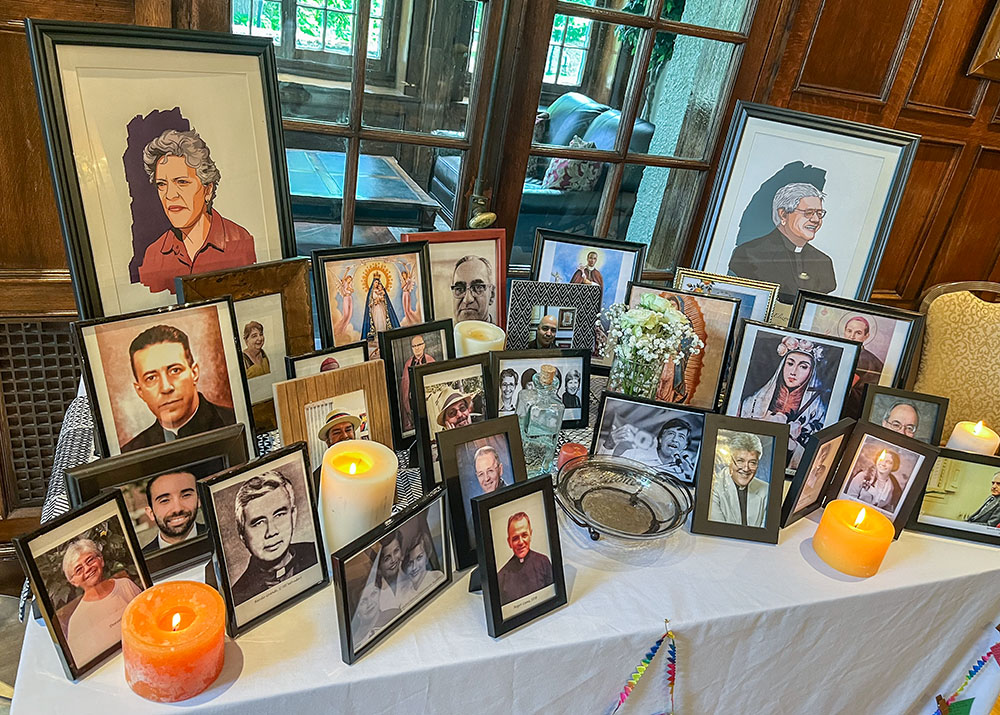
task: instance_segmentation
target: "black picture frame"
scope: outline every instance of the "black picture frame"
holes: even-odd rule
[[[475,536],[477,544],[477,553],[488,632],[491,637],[497,638],[566,604],[567,594],[552,480],[545,478],[533,479],[473,498]],[[491,520],[491,512],[537,494],[541,496],[541,512],[545,523],[549,561],[553,579],[553,595],[531,607],[505,617],[503,613],[503,606],[511,604],[501,604],[502,599],[498,574],[498,556],[493,545],[493,526]],[[533,539],[540,532],[538,523],[530,525]],[[517,600],[529,597],[537,590]]]
[[[501,392],[502,384],[501,376],[506,362],[518,360],[537,360],[539,365],[543,363],[553,364],[557,369],[568,361],[579,361],[579,369],[581,377],[579,417],[572,419],[563,418],[562,429],[582,429],[589,426],[590,408],[590,397],[591,351],[583,349],[546,349],[544,350],[514,350],[494,351],[490,353],[492,377],[498,416],[516,413],[502,410],[503,401]],[[566,374],[566,370],[559,370],[560,375]],[[513,404],[516,408],[516,397]],[[565,389],[562,384],[559,389]]]
[[[73,526],[74,536],[53,542],[58,546],[73,540],[86,531],[116,516],[122,528],[124,540],[140,583],[135,585],[142,591],[153,585],[129,517],[123,496],[118,490],[112,490],[85,503],[67,513],[48,522],[30,534],[12,538],[14,547],[26,574],[37,605],[58,653],[61,664],[68,679],[75,681],[95,668],[106,659],[121,650],[121,640],[82,663],[77,663],[72,653],[60,614],[56,611],[53,601],[32,547],[33,543],[78,522],[78,527]]]
[[[317,501],[305,443],[299,442],[274,451],[245,464],[198,481],[200,499],[213,541],[213,564],[217,587],[224,599],[226,610],[226,632],[232,638],[238,637],[324,588],[329,581],[328,560],[323,533],[319,519]],[[259,613],[244,620],[235,611],[240,605],[252,605],[253,599],[235,605],[234,586],[229,577],[227,552],[213,490],[229,489],[236,484],[227,484],[244,477],[250,482],[249,474],[266,472],[270,466],[280,462],[293,463],[301,472],[306,498],[310,503],[306,515],[299,514],[298,521],[305,516],[311,517],[314,540],[300,543],[312,546],[315,550],[316,563],[306,565],[306,570],[290,574],[288,579],[307,574],[316,565],[319,569],[319,579],[305,588],[284,598]],[[270,586],[254,595],[258,597],[279,586]],[[290,549],[297,544],[291,541],[295,533],[294,527],[289,537]],[[234,526],[225,530],[227,534],[238,527]]]
[[[299,355],[289,356],[285,356],[286,375],[287,379],[293,379],[307,375],[297,373],[301,370],[300,364],[304,361],[315,359],[321,357],[325,359],[329,357],[333,357],[338,354],[360,349],[363,355],[363,362],[368,361],[368,345],[367,341],[359,341],[341,346],[321,349]],[[309,372],[310,375],[315,373]]]
[[[227,296],[218,299],[168,306],[121,315],[76,322],[72,323],[74,344],[82,365],[82,379],[84,383],[94,422],[94,436],[98,456],[109,457],[122,453],[119,444],[112,450],[102,416],[102,406],[94,375],[97,365],[87,346],[86,338],[89,331],[100,326],[156,316],[175,316],[181,312],[213,306],[225,305],[229,317],[228,326],[231,331],[231,342],[236,352],[233,360],[225,365],[230,375],[229,384],[233,399],[236,423],[240,423],[240,408],[247,414],[243,422],[247,426],[246,437],[250,454],[256,454],[257,445],[254,437],[256,430],[243,359],[239,357],[241,353],[237,325],[231,297]],[[224,331],[227,326],[224,316],[220,319],[223,343],[228,342]],[[243,405],[238,404],[242,397]],[[238,377],[234,381],[233,373]]]
[[[412,410],[412,400],[402,394],[396,379],[397,366],[392,349],[392,342],[439,331],[442,335],[442,343],[445,361],[455,359],[455,344],[452,318],[448,318],[378,333],[379,351],[385,367],[392,427],[393,443],[396,449],[405,449],[416,435],[416,418],[412,428],[408,430],[404,429],[402,412],[405,400],[415,419],[416,415]],[[411,393],[414,386],[411,367],[408,367]]]
[[[296,249],[280,109],[276,62],[272,42],[267,38],[138,26],[27,19],[25,25],[42,124],[78,310],[83,320],[108,316],[103,305],[70,133],[57,50],[60,45],[79,45],[227,55],[243,55],[256,58],[261,74],[261,88],[272,171],[281,254],[283,258],[295,257]]]
[[[244,464],[249,460],[244,424],[236,424],[136,451],[80,465],[66,471],[67,490],[71,506],[78,507],[108,490],[118,489],[151,476],[207,462],[221,462],[221,466],[213,471],[221,471]],[[139,546],[148,570],[157,579],[181,570],[210,556],[212,552],[212,543],[206,525],[205,533],[167,548],[148,553],[141,551],[148,546]]]
[[[788,442],[788,425],[708,413],[706,417],[696,485],[694,509],[692,514],[691,533],[703,534],[776,544],[778,537],[786,455],[784,447]],[[764,508],[763,525],[759,527],[724,521],[710,518],[713,499],[716,454],[720,430],[752,434],[770,439],[770,467],[767,491],[767,502]]]
[[[576,309],[575,324],[569,348],[593,350],[595,343],[595,324],[599,316],[601,301],[601,292],[599,286],[567,283],[551,283],[515,279],[510,282],[510,298],[508,305],[506,350],[531,350],[529,337],[533,308],[537,306],[556,306]]]
[[[451,552],[448,542],[448,510],[445,505],[446,491],[442,485],[432,490],[412,505],[334,553],[332,557],[334,585],[342,659],[348,665],[355,663],[450,585],[452,578]],[[348,563],[387,536],[406,527],[411,520],[415,519],[435,507],[439,512],[442,541],[442,552],[440,559],[444,569],[444,580],[418,596],[408,610],[402,611],[365,642],[355,646],[349,597]]]
[[[492,375],[490,369],[490,357],[487,352],[446,361],[421,365],[411,369],[413,382],[413,412],[415,416],[416,432],[416,441],[422,480],[425,491],[429,491],[441,482],[440,462],[434,456],[438,450],[431,426],[428,413],[425,386],[428,379],[439,374],[476,366],[480,368],[483,383],[485,404],[482,419],[475,422],[482,422],[496,417],[495,390],[492,383]]]
[[[786,493],[781,509],[781,529],[789,526],[822,506],[830,484],[836,476],[837,466],[847,446],[848,440],[856,422],[853,418],[844,418],[835,424],[813,434],[810,438],[804,455]],[[800,506],[799,502],[814,466],[815,459],[827,445],[836,445],[828,447],[825,462],[829,465],[816,493],[815,498]],[[833,454],[828,453],[832,448]]]
[[[412,255],[417,260],[421,274],[418,286],[421,294],[422,323],[433,317],[433,298],[430,283],[430,266],[427,240],[404,243],[393,243],[377,245],[361,245],[348,247],[327,249],[317,249],[312,252],[313,283],[317,298],[317,309],[321,342],[324,347],[336,347],[330,308],[330,290],[326,278],[325,265],[330,262],[355,259],[359,260],[391,256]]]
[[[934,446],[941,445],[945,420],[949,403],[949,398],[923,393],[919,393],[901,389],[871,384],[866,385],[864,402],[859,420],[885,427],[884,420],[880,418],[877,422],[872,419],[876,401],[879,396],[889,396],[900,402],[913,402],[934,405],[937,410],[933,426],[928,439],[918,439]]]
[[[924,505],[937,498],[938,493],[943,493],[945,499],[949,493],[957,493],[958,489],[952,489],[948,478],[940,473],[948,467],[950,462],[987,467],[986,472],[993,472],[993,479],[1000,471],[1000,457],[983,455],[945,448],[940,450],[926,485],[922,491],[906,525],[907,529],[970,541],[1000,546],[1000,528],[993,526],[991,531],[981,531],[968,528],[961,528],[956,524],[969,524],[972,517],[985,507],[986,501],[963,521],[939,517],[923,513]],[[953,526],[946,525],[950,521],[957,525]],[[988,488],[980,497],[989,493]]]
[[[447,486],[451,525],[457,568],[461,570],[476,565],[477,559],[474,527],[470,527],[474,520],[472,504],[472,497],[480,495],[471,493],[462,477],[457,452],[462,445],[500,435],[505,435],[507,441],[512,472],[511,485],[528,480],[519,425],[517,416],[509,415],[440,433],[439,441],[441,452],[441,469],[444,482]],[[499,484],[499,488],[510,485]]]

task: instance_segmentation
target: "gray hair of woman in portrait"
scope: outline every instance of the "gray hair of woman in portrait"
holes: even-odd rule
[[[730,452],[741,451],[754,452],[760,457],[763,452],[763,448],[761,440],[757,435],[750,433],[737,433],[735,436],[727,440],[727,446]]]
[[[827,195],[811,184],[807,183],[790,183],[777,190],[774,196],[772,204],[772,219],[775,226],[780,225],[782,220],[778,209],[784,210],[786,214],[795,210],[802,199],[808,197],[817,197],[823,200]]]
[[[208,210],[211,211],[221,175],[210,155],[210,150],[195,130],[181,131],[170,129],[165,131],[146,145],[143,151],[144,166],[151,183],[155,182],[156,165],[165,157],[172,156],[182,157],[187,165],[194,169],[199,180],[205,185],[213,185],[211,200],[206,201]]]
[[[103,554],[99,544],[88,538],[78,538],[71,542],[63,556],[62,565],[63,572],[67,579],[71,576],[69,569],[73,567],[78,557],[83,554],[95,553],[99,556]]]

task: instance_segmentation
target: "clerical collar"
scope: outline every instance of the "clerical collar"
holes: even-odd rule
[[[801,246],[797,246],[794,248],[794,252],[797,253],[801,253],[803,249],[803,247]]]

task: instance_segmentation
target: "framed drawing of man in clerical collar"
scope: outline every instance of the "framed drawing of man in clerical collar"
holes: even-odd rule
[[[175,277],[293,257],[295,252],[273,47],[267,38],[226,36],[148,27],[99,25],[35,20],[26,23],[44,130],[79,311],[84,319],[117,315],[174,303]]]
[[[857,342],[752,322],[743,322],[725,413],[734,416],[789,425],[787,468],[789,475],[794,475],[811,435],[839,420],[852,379],[861,345]]]
[[[490,352],[493,383],[497,393],[498,415],[515,415],[518,395],[529,386],[543,363],[552,364],[556,369],[555,378],[558,382],[557,396],[565,406],[562,428],[585,428],[589,425],[590,405],[590,381],[591,351],[586,350],[537,349],[539,350],[496,351]]]
[[[837,423],[813,434],[806,445],[805,451],[782,504],[781,527],[787,527],[822,506],[830,484],[834,477],[841,457],[846,449],[848,440],[856,422],[850,418],[845,418]]]
[[[263,621],[320,589],[328,580],[327,562],[304,443],[296,443],[242,466],[234,468],[200,481],[200,498],[208,520],[215,547],[213,559],[219,588],[226,602],[228,635],[235,637],[251,629]]]
[[[868,298],[917,148],[919,136],[889,129],[769,106],[738,101],[735,109],[692,265],[696,269],[779,283],[779,300],[790,305],[800,289],[859,300]]]
[[[935,446],[940,445],[949,398],[870,384],[865,388],[865,398],[860,417],[861,421],[878,424],[887,429]]]
[[[844,414],[856,418],[861,414],[865,385],[900,386],[905,382],[916,347],[919,343],[925,319],[921,314],[894,308],[807,292],[799,292],[789,325],[829,336],[842,337],[862,344],[854,379],[845,403]]]
[[[252,415],[231,299],[227,298],[152,310],[122,316],[74,323],[75,339],[82,358],[83,376],[94,417],[96,446],[101,456],[112,456],[237,423],[246,424],[250,454],[254,452]]]
[[[1000,458],[942,448],[932,468],[925,488],[917,505],[912,511],[906,528],[1000,546]]]

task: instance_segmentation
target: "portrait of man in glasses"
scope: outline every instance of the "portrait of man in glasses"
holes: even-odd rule
[[[780,285],[779,298],[782,302],[793,303],[799,289],[831,294],[837,286],[833,263],[830,257],[813,244],[827,214],[824,204],[825,194],[810,183],[790,183],[778,189],[772,202],[772,218],[775,228],[768,234],[739,245],[733,250],[728,266],[731,273],[740,277],[776,283]]]
[[[454,316],[455,323],[470,320],[479,320],[496,324],[496,296],[495,273],[489,260],[484,257],[476,255],[465,255],[456,262],[454,269],[450,288],[453,296]]]

